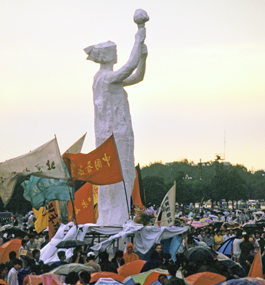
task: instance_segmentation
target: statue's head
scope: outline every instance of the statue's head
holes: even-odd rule
[[[112,62],[113,64],[117,63],[117,52],[116,45],[114,42],[108,41],[107,42],[101,43],[96,45],[90,46],[84,49],[85,53],[88,54],[87,60],[91,60],[97,63],[108,63]]]

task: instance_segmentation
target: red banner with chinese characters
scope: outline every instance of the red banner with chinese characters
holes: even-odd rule
[[[67,167],[71,174],[72,179],[86,181],[98,185],[107,185],[117,183],[123,180],[122,174],[120,168],[120,166],[113,135],[109,138],[95,150],[87,154],[78,153],[76,154],[65,153],[63,156],[63,159]]]
[[[75,199],[74,203],[76,216],[78,225],[79,224],[92,223],[95,223],[94,202],[93,201],[93,185],[89,183],[85,183],[75,194]],[[68,222],[73,221],[73,210],[72,203],[70,200],[68,203]]]
[[[57,201],[53,201],[49,203],[48,203],[47,207],[48,213],[48,217],[49,235],[49,240],[51,240],[54,236],[56,232],[60,226],[60,221],[57,207],[56,202]]]

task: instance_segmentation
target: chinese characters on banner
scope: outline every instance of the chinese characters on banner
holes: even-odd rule
[[[56,201],[51,201],[47,206],[48,213],[48,217],[49,235],[49,240],[51,240],[54,236],[56,232],[60,226],[60,222],[61,223],[59,219],[58,209],[57,208]]]
[[[158,215],[162,212],[160,226],[170,226],[174,224],[175,216],[175,202],[176,186],[176,182],[174,182],[174,184],[172,187],[165,196],[161,204],[160,209]]]
[[[93,185],[87,182],[75,193],[75,201],[74,203],[77,222],[79,224],[91,223],[95,223],[94,203],[93,202]],[[73,212],[72,203],[70,200],[68,203],[68,220],[69,222],[73,220]]]
[[[122,181],[123,179],[121,171],[120,166],[113,135],[106,140],[103,144],[93,151],[87,154],[78,153],[76,154],[72,154],[66,153],[63,155],[63,159],[67,167],[71,174],[72,179],[86,181],[98,185],[107,185],[117,183]]]

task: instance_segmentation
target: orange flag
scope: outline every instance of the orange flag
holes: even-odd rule
[[[141,200],[140,194],[139,181],[138,174],[137,170],[135,170],[136,174],[136,179],[135,177],[134,185],[132,193],[132,203],[134,206],[138,206],[140,208],[144,208],[144,207]]]
[[[49,235],[49,240],[51,240],[54,236],[57,230],[60,226],[60,222],[61,223],[59,219],[58,211],[56,203],[56,201],[51,201],[53,202],[48,203],[47,207],[48,211],[48,217]]]
[[[261,258],[260,249],[259,249],[256,254],[252,264],[250,270],[248,274],[248,277],[252,277],[256,278],[258,277],[263,278],[263,273],[262,262]]]
[[[78,224],[93,223],[95,223],[94,205],[93,200],[93,185],[89,183],[85,183],[75,194],[75,210],[77,221]],[[73,220],[73,212],[72,203],[70,200],[68,203],[68,220],[69,222]]]
[[[89,182],[93,184],[100,185],[107,185],[117,183],[122,181],[123,179],[121,171],[120,166],[113,135],[101,145],[93,151],[87,154],[78,153],[76,154],[72,154],[66,153],[63,155],[63,159],[74,180],[80,180]]]

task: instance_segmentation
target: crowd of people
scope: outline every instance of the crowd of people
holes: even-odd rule
[[[218,210],[211,211],[205,208],[201,208],[198,210],[192,209],[184,215],[182,211],[177,212],[176,226],[189,226],[189,231],[183,234],[180,244],[176,253],[176,257],[173,262],[171,254],[167,253],[163,251],[163,245],[159,243],[155,245],[151,253],[144,258],[146,261],[141,270],[143,272],[158,268],[167,270],[169,274],[160,274],[158,280],[162,285],[169,284],[185,284],[185,278],[193,274],[206,271],[221,274],[228,280],[238,277],[237,273],[224,266],[218,259],[208,259],[198,262],[189,259],[186,254],[188,250],[194,247],[203,246],[211,249],[217,251],[223,242],[232,239],[231,258],[242,267],[243,271],[246,277],[254,258],[258,250],[261,250],[262,259],[265,261],[265,234],[262,227],[245,227],[242,225],[255,225],[256,222],[262,220],[263,216],[262,212],[257,212]],[[99,252],[98,256],[87,246],[78,246],[73,250],[73,254],[67,261],[65,250],[61,249],[57,253],[58,261],[47,264],[40,258],[40,251],[49,241],[48,233],[42,232],[38,234],[31,225],[31,228],[21,225],[22,231],[16,234],[8,232],[8,230],[0,232],[0,245],[15,238],[21,239],[21,246],[18,252],[12,251],[9,254],[9,261],[5,263],[0,263],[0,278],[11,285],[25,285],[30,284],[28,275],[38,275],[50,272],[59,266],[71,263],[82,263],[94,272],[98,272],[103,271],[107,272],[118,273],[121,266],[133,261],[139,260],[139,256],[135,253],[133,243],[128,243],[124,251],[117,250],[112,259],[107,251]],[[65,284],[77,285],[84,284],[89,284],[91,276],[88,271],[72,272],[65,276]],[[204,222],[203,227],[194,227],[192,222],[197,222],[199,221]],[[17,225],[17,220],[13,218],[13,223]],[[177,271],[181,275],[176,276]]]

